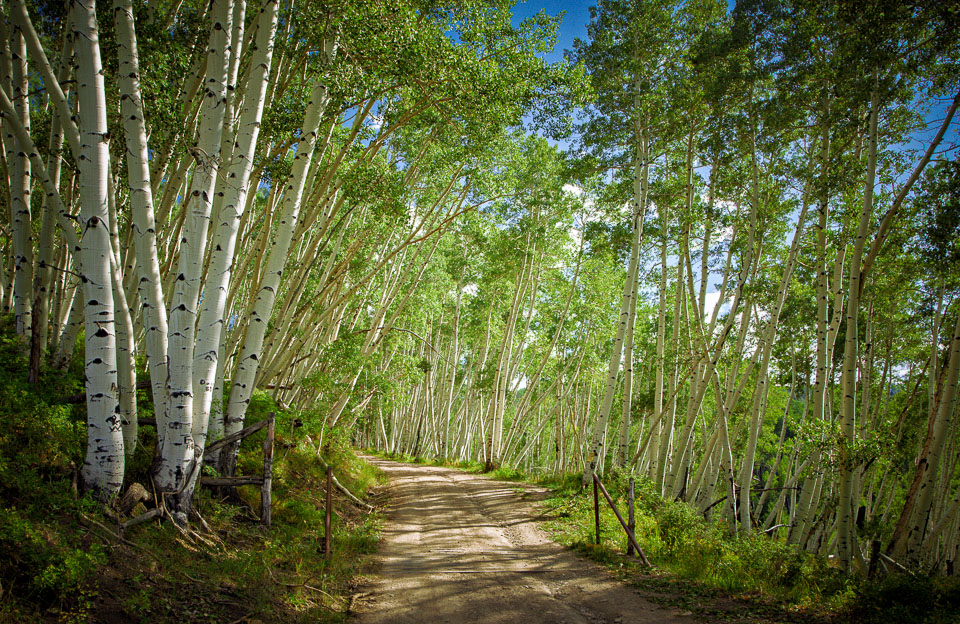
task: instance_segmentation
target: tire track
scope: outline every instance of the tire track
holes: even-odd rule
[[[358,621],[364,624],[436,622],[543,623],[600,624],[692,622],[692,618],[655,606],[612,577],[608,571],[550,541],[536,528],[536,501],[543,499],[544,489],[496,481],[484,477],[443,468],[372,459],[389,475],[387,524],[377,561],[377,576],[371,577],[353,606]]]

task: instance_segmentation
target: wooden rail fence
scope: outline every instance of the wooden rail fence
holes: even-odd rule
[[[632,554],[631,549],[635,551],[644,565],[648,567],[652,567],[650,563],[635,538],[634,513],[634,480],[630,478],[630,486],[628,491],[629,523],[625,522],[616,505],[597,476],[594,472],[593,480],[596,544],[600,545],[600,510],[598,490],[602,493],[619,521],[628,538],[628,554]]]
[[[265,428],[267,432],[263,445],[264,459],[264,467],[262,476],[201,477],[201,484],[212,487],[234,487],[242,485],[258,485],[261,490],[261,523],[265,526],[271,526],[271,503],[272,477],[275,431],[275,414],[270,412],[267,419],[245,428],[238,432],[229,435],[207,446],[204,452],[208,453],[225,447],[241,440]]]

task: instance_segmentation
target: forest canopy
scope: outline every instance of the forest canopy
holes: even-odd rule
[[[310,426],[344,428],[357,446],[584,477],[620,466],[648,478],[663,498],[683,500],[736,535],[767,534],[866,574],[874,543],[890,565],[951,573],[960,548],[960,174],[956,112],[960,99],[960,15],[949,2],[748,0],[729,6],[715,0],[598,0],[585,33],[558,62],[547,62],[563,18],[542,12],[519,21],[508,2],[199,0],[48,3],[0,0],[0,137],[3,157],[0,303],[12,319],[34,383],[77,360],[84,366],[87,444],[80,485],[102,501],[115,498],[125,486],[125,463],[142,441],[141,416],[157,425],[152,480],[176,522],[186,523],[203,467],[229,477],[236,470],[237,444],[206,453],[207,445],[241,431],[255,390],[269,393]]]

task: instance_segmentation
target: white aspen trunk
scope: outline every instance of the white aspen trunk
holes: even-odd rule
[[[769,497],[771,490],[775,484],[776,476],[782,461],[787,428],[787,420],[796,387],[796,356],[791,347],[791,381],[788,393],[787,401],[787,405],[782,415],[781,426],[781,430],[778,441],[777,452],[773,465],[770,470],[760,498],[757,504],[757,509],[762,510]],[[764,529],[771,525],[765,523]],[[806,410],[807,403],[805,401],[804,410]],[[801,417],[801,422],[805,414],[805,412]],[[797,446],[795,445],[794,452],[796,452]]]
[[[225,410],[224,399],[225,372],[227,364],[227,357],[219,357],[217,363],[216,376],[213,391],[213,398],[211,404],[207,435],[207,439],[220,440],[224,435]],[[219,466],[220,454],[218,449],[212,453],[205,453],[202,460],[210,466]],[[220,340],[219,353],[225,354],[226,336],[227,332],[222,330]]]
[[[550,344],[544,351],[544,355],[537,369],[528,379],[528,391],[524,393],[523,398],[515,410],[518,415],[526,414],[539,408],[552,392],[554,387],[560,382],[560,377],[555,378],[550,387],[541,393],[531,407],[531,399],[534,394],[532,388],[539,384],[544,370],[551,359],[551,355],[556,347],[567,319],[571,303],[578,285],[582,261],[582,240],[581,247],[578,251],[577,264],[571,282],[571,287],[565,302],[564,309]],[[513,448],[516,438],[508,446],[503,456],[508,457]],[[575,359],[571,358],[564,372],[568,369]],[[529,448],[528,444],[526,450],[520,454],[521,458]],[[581,351],[581,361],[583,356]]]
[[[506,322],[504,326],[500,349],[497,355],[497,362],[493,386],[493,395],[489,403],[489,427],[487,437],[486,465],[485,469],[489,471],[497,467],[500,453],[500,445],[502,434],[502,414],[503,388],[508,382],[506,378],[509,377],[508,364],[509,351],[512,346],[513,328],[516,322],[524,289],[526,289],[528,264],[525,256],[521,273],[518,275]],[[526,241],[529,247],[529,235]]]
[[[136,448],[138,435],[138,427],[136,393],[135,349],[133,324],[120,276],[120,271],[115,261],[112,266],[115,309],[117,353],[117,369],[119,400],[119,413],[123,429],[124,451],[127,456],[132,456]]]
[[[657,206],[658,211],[663,211],[662,217],[661,248],[661,271],[658,292],[659,296],[657,334],[655,361],[654,404],[653,413],[657,415],[658,419],[656,423],[651,422],[649,434],[648,476],[656,482],[660,464],[664,459],[660,457],[661,435],[669,435],[668,431],[661,434],[663,428],[661,419],[664,412],[664,376],[665,362],[664,357],[667,307],[666,302],[667,274],[668,270],[667,261],[667,245],[668,211],[666,207]]]
[[[679,327],[681,322],[683,301],[685,262],[678,258],[677,267],[677,277],[673,310],[671,344],[671,355],[672,359],[667,382],[667,405],[663,407],[665,414],[661,421],[662,426],[658,456],[659,460],[657,467],[655,482],[660,492],[665,496],[671,487],[668,477],[668,470],[672,463],[674,430],[676,425],[676,417],[678,382]],[[687,251],[683,251],[680,256],[686,256]],[[684,249],[687,242],[683,242]]]
[[[31,164],[29,159],[24,157],[28,147],[21,145],[12,132],[5,136],[6,162],[9,169],[10,209],[10,222],[13,238],[14,277],[12,281],[15,330],[20,337],[30,336],[32,321],[31,315],[33,299],[33,241],[31,222]],[[19,122],[29,135],[30,129],[30,106],[28,91],[25,40],[18,25],[14,23],[10,33],[9,45],[10,59],[12,69],[9,96],[14,105]],[[25,341],[24,348],[30,349]]]
[[[116,193],[111,163],[108,181],[108,202],[109,226],[111,242],[111,270],[114,299],[117,355],[118,404],[124,442],[124,451],[127,456],[131,456],[136,448],[138,431],[136,388],[135,346],[133,322],[122,281],[122,270],[119,263],[120,255],[118,236],[118,222],[115,203]]]
[[[452,358],[450,364],[449,391],[445,408],[443,439],[441,458],[445,459],[449,458],[451,417],[453,407],[456,385],[456,378],[459,367],[459,337],[462,290],[461,284],[457,283],[455,313],[453,321]]]
[[[123,441],[117,396],[117,353],[112,280],[108,198],[109,155],[104,80],[99,48],[95,4],[92,0],[87,6],[77,1],[73,5],[78,86],[81,156],[78,163],[82,177],[81,192],[81,220],[85,227],[81,244],[85,329],[85,363],[88,423],[88,444],[82,475],[84,486],[103,500],[111,498],[119,492],[123,480],[124,464]]]
[[[202,265],[212,202],[220,166],[219,152],[226,96],[226,87],[229,56],[226,50],[232,5],[230,0],[214,0],[206,62],[206,74],[198,142],[190,151],[196,163],[187,199],[183,208],[185,221],[180,242],[179,258],[168,321],[168,340],[167,413],[157,413],[158,447],[153,477],[158,489],[167,492],[182,492],[186,482],[196,470],[193,434],[193,359]],[[175,520],[185,524],[189,501],[171,499]]]
[[[960,383],[960,317],[958,317],[951,341],[943,385],[938,397],[931,407],[926,437],[917,462],[912,486],[889,548],[896,555],[904,555],[911,561],[920,561],[925,531],[933,520],[932,515],[937,502],[934,497],[937,473],[941,468],[942,452],[953,426],[954,414],[958,400],[958,387]]]
[[[632,296],[635,291],[633,285],[637,280],[639,265],[639,253],[641,229],[640,220],[642,215],[634,211],[632,217],[633,234],[631,252],[622,298],[620,318],[608,367],[601,408],[595,422],[582,480],[582,486],[586,486],[591,482],[604,453],[604,439],[611,410],[623,353],[623,344],[629,317]]]
[[[726,410],[721,407],[717,415],[720,432],[719,438],[721,455],[719,465],[720,472],[723,476],[726,493],[726,500],[724,504],[725,515],[731,517],[730,527],[733,534],[737,534],[737,521],[733,518],[736,507],[737,492],[734,473],[734,463],[728,426],[728,418]],[[719,400],[720,392],[719,379],[715,367],[712,378],[718,398],[718,407],[720,404]]]
[[[139,80],[140,70],[132,4],[132,0],[115,0],[114,13],[119,65],[118,80],[121,94],[120,103],[127,149],[126,156],[130,204],[136,252],[137,280],[139,296],[143,312],[144,336],[155,414],[166,414],[167,348],[167,318],[163,295],[157,246],[157,226],[155,221],[149,157],[141,91]]]
[[[519,379],[520,366],[525,360],[527,338],[539,289],[542,270],[542,254],[537,254],[535,242],[530,254],[531,272],[535,263],[538,267],[536,274],[524,289],[524,296],[529,291],[529,304],[526,311],[524,324],[520,334],[519,345],[514,349],[512,339],[510,350],[507,354],[506,363],[507,374],[504,380],[503,389],[503,401],[500,407],[500,417],[501,425],[507,408],[506,393],[510,388],[512,382]],[[528,424],[527,413],[521,412],[513,400],[511,405],[514,418],[506,437],[500,442],[497,459],[501,463],[506,455],[506,451],[511,448],[514,438],[523,432]],[[535,392],[536,383],[531,383],[527,377],[527,388],[524,395]],[[516,336],[516,327],[511,334]],[[514,399],[518,396],[514,393]]]
[[[861,287],[861,279],[866,277],[862,272],[862,261],[866,238],[873,215],[873,197],[877,158],[877,132],[879,112],[879,95],[875,90],[871,99],[867,174],[862,208],[851,261],[846,316],[846,333],[842,369],[842,396],[840,424],[840,465],[838,489],[839,503],[837,521],[837,542],[839,562],[844,569],[864,571],[865,567],[854,532],[855,508],[860,501],[853,500],[854,470],[853,448],[856,440],[856,410],[858,331]]]
[[[57,188],[38,152],[26,128],[22,125],[13,105],[4,92],[0,89],[0,108],[6,127],[13,133],[23,150],[22,155],[31,161],[35,175],[40,179],[45,191],[44,201],[48,204],[52,204],[52,211],[58,218],[63,238],[69,254],[73,259],[79,269],[79,256],[81,248],[73,223],[68,216],[68,212],[61,199]],[[57,358],[58,366],[62,367],[66,365],[66,359]],[[73,345],[69,344],[68,348],[72,352]],[[75,323],[80,323],[80,316]],[[75,342],[76,333],[72,337]],[[69,360],[69,352],[65,356]]]
[[[742,460],[740,478],[742,489],[740,503],[740,521],[742,530],[749,533],[752,529],[751,487],[757,446],[765,415],[768,374],[773,348],[777,333],[779,317],[785,303],[787,294],[799,253],[801,238],[805,224],[808,205],[804,198],[787,261],[783,270],[773,310],[771,310],[768,324],[761,337],[762,356],[754,393],[754,400],[751,412],[753,420],[748,428],[748,440]],[[759,186],[756,160],[753,164],[755,183],[755,201],[759,201]]]
[[[557,377],[541,396],[531,409],[540,409],[547,396],[550,396],[555,388],[558,392],[556,399],[558,404],[563,402],[571,391],[576,387],[576,383],[569,383],[563,386],[561,391],[561,381],[572,366],[576,364],[579,372],[579,367],[586,352],[585,348],[577,359],[571,357],[562,371],[559,372]],[[537,442],[542,431],[549,423],[549,418],[543,420],[524,447],[516,455],[515,461],[521,460],[527,456]]]
[[[54,281],[53,268],[56,264],[55,257],[58,250],[54,240],[58,214],[57,204],[46,191],[42,204],[42,220],[38,250],[38,262],[35,272],[33,318],[35,328],[32,338],[37,344],[31,348],[31,369],[34,365],[34,350],[36,354],[36,365],[39,366],[39,359],[44,348],[50,346],[50,339],[48,327],[53,302],[51,300]],[[51,121],[51,131],[48,146],[48,156],[46,165],[47,175],[50,179],[50,185],[54,190],[59,189],[61,174],[61,152],[63,148],[64,136],[59,117],[53,114]],[[69,29],[65,29],[57,78],[66,82],[69,77],[73,52],[73,40]]]
[[[676,500],[685,491],[689,469],[693,452],[692,443],[696,423],[700,410],[700,403],[706,390],[702,373],[706,368],[702,355],[692,377],[689,389],[690,397],[684,414],[684,424],[677,441],[678,445],[668,466],[669,471],[665,480],[664,495]],[[698,334],[701,330],[699,326],[701,309],[694,298],[692,265],[689,247],[689,229],[685,228],[682,240],[681,252],[678,262],[684,262],[687,268],[686,275],[688,296],[683,300],[687,313],[682,316],[688,320],[688,327],[693,325]],[[688,344],[691,352],[696,352],[691,340]],[[677,286],[679,293],[685,286],[679,282]]]
[[[829,219],[829,193],[828,182],[830,147],[830,137],[827,119],[829,112],[829,100],[825,100],[821,119],[820,192],[817,229],[816,254],[817,283],[816,288],[817,314],[816,319],[816,373],[812,405],[814,421],[821,422],[827,419],[826,404],[828,363],[831,356],[829,330],[828,309],[827,244],[826,236]],[[814,473],[803,480],[801,487],[801,492],[787,538],[788,543],[801,544],[807,534],[816,502],[817,481],[818,475]],[[812,452],[812,463],[815,468],[819,468],[821,452],[818,445]]]
[[[639,274],[639,269],[631,285],[630,306],[628,313],[628,324],[626,330],[624,361],[624,378],[622,416],[616,465],[625,466],[629,459],[630,437],[633,390],[633,362],[634,334],[636,315],[636,302],[638,294],[637,278]],[[646,129],[639,131],[634,161],[633,184],[633,211],[640,216],[640,232],[639,237],[642,242],[646,211],[649,176],[648,147]]]
[[[219,224],[213,240],[209,271],[207,277],[202,304],[197,323],[197,340],[193,368],[193,391],[194,395],[192,427],[196,458],[200,461],[205,443],[218,360],[221,356],[219,350],[224,323],[224,310],[231,277],[238,227],[247,198],[254,155],[257,146],[268,77],[272,61],[277,21],[278,2],[269,0],[262,7],[258,22],[256,42],[252,52],[251,71],[244,103],[237,128],[237,137],[232,158],[223,187],[223,206],[218,216]],[[228,435],[231,431],[229,420],[224,424]]]

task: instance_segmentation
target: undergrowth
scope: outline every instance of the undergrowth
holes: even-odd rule
[[[875,582],[846,574],[826,558],[804,551],[782,540],[759,534],[732,536],[724,523],[707,521],[695,508],[683,502],[663,499],[650,480],[639,476],[635,481],[636,539],[655,569],[646,571],[624,557],[628,540],[617,518],[601,495],[601,518],[600,545],[596,545],[593,497],[580,488],[580,474],[549,480],[553,495],[546,501],[554,517],[544,525],[555,539],[617,569],[629,571],[628,579],[652,592],[650,597],[681,606],[717,621],[833,621],[875,623],[946,624],[960,621],[960,579],[895,574]],[[624,517],[627,513],[628,472],[616,469],[605,476],[602,481]]]
[[[247,425],[262,419],[272,410],[277,416],[273,479],[273,525],[267,530],[260,525],[260,491],[252,486],[238,488],[238,498],[219,498],[213,490],[198,487],[191,533],[183,533],[171,523],[154,520],[131,528],[121,536],[116,514],[77,491],[77,472],[83,461],[86,440],[85,405],[66,402],[66,398],[83,391],[83,372],[77,365],[65,372],[43,369],[40,387],[30,387],[19,340],[10,331],[8,318],[0,320],[0,612],[0,622],[229,622],[241,620],[268,622],[344,622],[361,555],[375,551],[381,525],[381,515],[359,510],[335,489],[333,498],[332,559],[324,559],[325,465],[329,465],[343,485],[361,498],[381,477],[379,471],[353,454],[345,431],[323,427],[322,415],[284,411],[265,394],[255,393],[248,414]],[[156,437],[153,427],[140,426],[138,450],[128,459],[125,486],[136,481],[150,489],[149,473]],[[237,474],[261,474],[263,431],[242,442]],[[152,416],[148,392],[140,392],[140,416]]]

